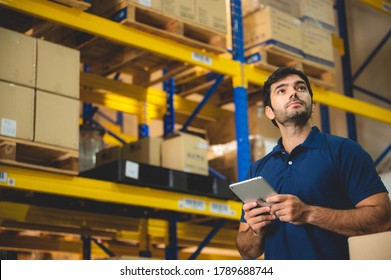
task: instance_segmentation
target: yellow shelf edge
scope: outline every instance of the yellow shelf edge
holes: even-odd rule
[[[71,176],[41,171],[31,170],[7,166],[0,166],[0,172],[7,180],[0,182],[0,187],[5,187],[27,191],[32,191],[61,196],[89,199],[104,202],[114,203],[167,210],[186,213],[190,213],[235,220],[239,220],[241,213],[242,204],[236,201],[219,199],[171,191],[161,190],[150,188],[85,178],[76,176]],[[220,211],[222,208],[226,212]],[[205,206],[200,208],[201,205]]]

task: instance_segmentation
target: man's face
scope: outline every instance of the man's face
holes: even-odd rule
[[[310,94],[304,80],[297,75],[290,75],[271,85],[270,94],[271,107],[266,107],[266,114],[269,119],[274,120],[278,123],[283,126],[290,124],[301,126],[305,125],[311,116],[313,108]]]

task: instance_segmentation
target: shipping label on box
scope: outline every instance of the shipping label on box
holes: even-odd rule
[[[26,87],[0,81],[0,134],[9,137],[14,137],[32,141],[34,136],[34,116],[35,94],[35,90],[31,88]]]
[[[302,40],[301,21],[297,18],[271,7],[266,7],[248,15],[244,19],[244,38],[245,48],[249,48],[260,45],[275,45],[300,56],[302,55]]]
[[[42,91],[37,90],[36,95],[35,137],[35,141],[37,142],[78,150],[79,148],[79,101],[74,99]]]
[[[208,175],[208,162],[207,155],[208,145],[207,141],[200,137],[183,133],[178,134],[178,135],[168,139],[165,139],[162,144],[162,166],[166,168],[178,170],[186,172],[199,174],[202,175]]]
[[[178,0],[162,0],[162,12],[178,18],[187,19],[185,20],[195,21],[196,19],[196,0],[188,0],[184,1]]]
[[[4,28],[0,28],[0,79],[29,87],[35,87],[36,83],[36,53],[37,44],[36,39],[14,31],[8,30]]]
[[[165,0],[126,0],[128,3],[133,4],[137,4],[143,7],[149,8],[154,10],[161,11],[162,9],[162,2]]]
[[[80,67],[80,51],[42,40],[38,40],[37,49],[37,82],[36,87],[41,90],[67,96],[72,98],[79,99]]]
[[[227,17],[228,11],[226,3],[226,0],[198,0],[197,5],[197,22],[225,33],[227,32]]]

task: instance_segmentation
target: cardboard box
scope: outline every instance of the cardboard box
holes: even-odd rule
[[[203,175],[208,175],[208,164],[207,155],[208,145],[207,141],[200,137],[189,134],[180,133],[170,138],[164,140],[162,144],[162,167],[192,173]]]
[[[303,23],[302,27],[303,37],[303,52],[305,58],[313,61],[330,67],[334,67],[334,50],[332,40],[332,36],[330,32],[320,27],[307,23]]]
[[[162,2],[165,0],[127,0],[128,3],[132,4],[136,4],[140,6],[148,8],[159,11],[162,11]]]
[[[125,145],[120,147],[118,146],[105,149],[101,151],[96,154],[96,167],[116,160],[129,160],[156,166],[161,166],[161,149],[162,139],[149,137],[150,138],[144,138],[134,142]]]
[[[348,238],[349,250],[350,260],[391,260],[391,231],[387,231],[389,232],[385,232],[353,237]]]
[[[19,138],[32,141],[34,136],[34,113],[35,93],[34,89],[0,81],[0,135]]]
[[[261,8],[265,8],[266,6],[270,6],[280,10],[286,13],[295,17],[299,18],[301,14],[300,5],[300,1],[302,0],[243,0],[242,3],[242,12],[243,16],[244,16],[256,10]]]
[[[157,166],[161,166],[161,151],[162,139],[149,137],[150,138],[144,138],[134,142],[122,146],[121,151],[121,155],[123,160],[130,160],[151,165]]]
[[[196,0],[188,0],[184,1],[178,0],[162,0],[162,12],[175,17],[192,21],[196,21]]]
[[[11,31],[0,27],[0,79],[6,81],[30,87],[35,87],[36,81],[36,39],[17,32]]]
[[[79,51],[53,43],[41,40],[38,40],[37,49],[37,83],[36,85],[37,89],[45,91],[59,94],[73,98],[79,99],[80,63],[80,55]]]
[[[334,1],[332,0],[301,0],[300,9],[301,13],[300,17],[305,21],[309,21],[316,25],[320,26],[334,33],[336,24],[335,20]]]
[[[228,12],[226,4],[226,0],[198,0],[197,7],[197,22],[201,24],[212,28],[225,33],[227,32],[227,14]]]
[[[79,146],[79,101],[74,99],[38,90],[37,89],[36,96],[35,137],[35,141],[42,143],[78,150]]]
[[[271,7],[266,7],[266,8],[258,10],[246,16],[243,21],[244,23],[244,41],[246,49],[256,46],[263,45],[275,45],[296,55],[302,56],[302,40],[301,21],[298,19],[288,14]]]
[[[106,148],[96,153],[96,162],[95,166],[100,166],[117,160],[121,159],[121,147],[119,146],[113,146],[115,147]]]

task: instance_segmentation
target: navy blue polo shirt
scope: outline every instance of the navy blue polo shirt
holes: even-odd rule
[[[362,149],[360,145],[349,139],[322,133],[314,126],[307,139],[289,154],[284,150],[281,139],[272,151],[268,155],[252,164],[247,178],[262,176],[281,194],[294,194],[307,204],[336,209],[351,209],[359,202],[367,197],[380,192],[388,192],[377,173],[372,159],[368,153]],[[265,259],[349,259],[347,237],[309,224],[295,225],[275,219],[269,226],[265,238]],[[241,221],[245,222],[243,212]]]

